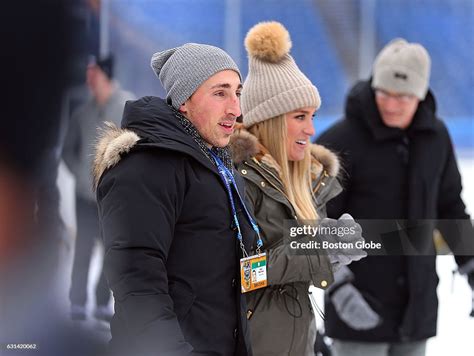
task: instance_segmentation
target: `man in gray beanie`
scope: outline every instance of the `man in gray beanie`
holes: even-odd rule
[[[242,182],[237,175],[224,181],[221,172],[232,174],[233,167],[227,147],[237,118],[241,115],[240,107],[241,75],[234,61],[222,49],[208,45],[190,43],[152,55],[151,65],[167,93],[166,99],[148,96],[126,104],[120,129],[110,125],[96,147],[94,173],[102,232],[106,249],[105,272],[115,298],[115,314],[111,323],[113,355],[250,355],[245,314],[245,301],[240,292],[239,258],[253,247],[254,232],[247,219],[237,191],[243,192]]]
[[[454,256],[464,274],[474,276],[474,261],[463,249],[472,244],[474,233],[461,196],[461,180],[449,134],[445,125],[436,115],[435,98],[429,88],[430,58],[424,46],[401,39],[395,39],[386,45],[374,60],[372,80],[358,82],[348,94],[345,111],[345,118],[324,132],[317,141],[340,153],[347,176],[343,182],[344,192],[327,204],[328,215],[337,217],[345,211],[358,219],[364,230],[366,241],[379,234],[368,220],[373,219],[387,231],[392,231],[386,256],[370,256],[349,266],[350,271],[333,285],[326,298],[326,334],[334,339],[334,355],[369,356],[403,355],[420,356],[425,355],[426,339],[436,335],[437,309],[438,302],[436,292],[437,283],[435,247],[433,241],[434,228],[438,228],[451,248],[457,246],[464,256]],[[411,243],[416,239],[426,246],[428,251],[421,251],[419,255],[405,253],[400,238],[408,235]],[[409,224],[411,230],[398,231],[397,224]],[[415,229],[422,219],[423,230]]]

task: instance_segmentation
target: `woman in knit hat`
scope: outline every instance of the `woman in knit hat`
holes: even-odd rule
[[[267,260],[268,287],[247,293],[247,311],[254,355],[314,355],[316,328],[308,290],[311,283],[324,290],[333,282],[333,264],[346,264],[365,255],[360,251],[351,251],[350,256],[343,251],[338,256],[326,254],[316,249],[301,254],[288,252],[289,244],[283,243],[283,230],[300,224],[302,220],[313,220],[325,217],[325,203],[340,192],[341,188],[336,178],[339,170],[339,161],[335,154],[322,146],[311,144],[310,139],[314,132],[313,117],[321,102],[318,90],[300,70],[290,54],[291,43],[289,32],[278,22],[264,22],[253,27],[246,36],[245,44],[249,57],[249,72],[244,84],[241,99],[243,122],[236,130],[231,140],[233,158],[238,170],[247,182],[246,194],[262,233]],[[346,241],[361,240],[359,227],[355,235],[344,237]],[[330,220],[334,224],[357,225],[351,220]]]

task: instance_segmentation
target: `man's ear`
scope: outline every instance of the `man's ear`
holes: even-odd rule
[[[186,114],[188,110],[187,109],[186,104],[187,100],[186,102],[182,104],[179,108],[179,112],[183,114]]]

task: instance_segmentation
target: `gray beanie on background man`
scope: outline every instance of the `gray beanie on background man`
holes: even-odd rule
[[[388,43],[381,51],[376,58],[374,63],[372,85],[374,89],[381,89],[394,92],[414,95],[421,100],[425,98],[429,85],[430,72],[431,62],[429,54],[423,46],[417,43],[410,43],[403,39],[397,38]]]
[[[311,82],[300,70],[289,52],[292,45],[289,33],[281,23],[275,22],[261,22],[249,30],[245,40],[245,45],[249,58],[249,72],[242,89],[241,104],[244,126],[249,127],[255,124],[303,107],[315,107],[319,109],[321,101],[317,88]]]
[[[171,101],[172,106],[177,109],[195,92],[202,83],[218,72],[225,70],[234,70],[241,77],[240,72],[236,64],[230,56],[223,50],[217,47],[209,45],[192,43],[187,43],[182,46],[155,53],[152,57],[151,62],[151,66],[157,76],[160,80],[167,94],[166,100]]]

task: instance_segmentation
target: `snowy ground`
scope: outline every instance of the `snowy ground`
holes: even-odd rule
[[[457,267],[452,256],[439,256],[437,260],[437,268],[440,279],[438,290],[439,301],[438,332],[438,336],[431,339],[428,344],[427,356],[443,356],[447,355],[466,356],[470,356],[474,355],[474,318],[469,317],[471,306],[471,291],[465,279],[457,274],[453,281],[452,270]],[[474,213],[474,158],[471,153],[459,153],[459,163],[463,181],[463,197],[468,210],[472,217]]]
[[[471,291],[464,278],[459,276],[453,277],[452,272],[456,267],[452,256],[439,256],[437,262],[437,268],[440,279],[438,290],[439,301],[438,336],[428,341],[427,356],[443,356],[447,355],[460,356],[474,356],[474,318],[469,317],[471,306]],[[59,183],[62,194],[62,212],[71,235],[75,229],[74,206],[73,195],[74,181],[65,167],[61,165]],[[463,197],[469,211],[473,216],[474,208],[474,158],[473,152],[460,152],[458,155],[459,165],[463,179],[464,186]],[[64,258],[64,265],[62,279],[64,287],[60,303],[67,313],[69,306],[67,295],[69,288],[74,242],[72,236],[69,242],[71,247]],[[94,299],[93,287],[98,277],[98,269],[101,263],[100,248],[97,247],[91,263],[91,277],[89,283],[89,311],[91,311],[91,303]],[[111,336],[107,324],[90,319],[86,322],[81,322],[82,327],[91,328],[102,334],[106,340]],[[317,292],[318,305],[322,306],[322,294]]]

